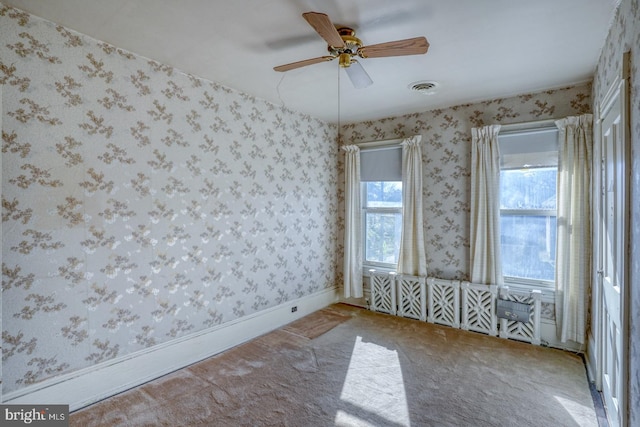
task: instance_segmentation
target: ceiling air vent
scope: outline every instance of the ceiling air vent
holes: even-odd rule
[[[431,95],[435,93],[439,85],[437,82],[431,81],[422,81],[418,82],[410,83],[409,88],[412,90],[425,95]]]

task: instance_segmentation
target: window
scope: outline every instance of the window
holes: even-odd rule
[[[361,159],[362,218],[363,264],[370,267],[385,268],[393,269],[397,268],[402,228],[402,151],[398,141],[388,141],[377,145],[361,147]]]
[[[364,264],[395,268],[398,261],[402,227],[402,182],[393,181],[362,182],[363,229],[364,253]]]
[[[517,132],[499,135],[501,158],[500,189],[500,214],[502,265],[505,282],[553,286],[555,275],[556,229],[557,137],[558,131],[554,128],[541,130]]]

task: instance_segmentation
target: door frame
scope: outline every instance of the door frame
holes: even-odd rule
[[[592,191],[593,197],[591,202],[592,216],[592,261],[591,284],[591,311],[590,326],[587,337],[586,362],[588,375],[598,391],[602,391],[603,360],[602,353],[603,349],[602,320],[602,289],[603,281],[602,272],[601,247],[600,242],[602,238],[603,230],[602,222],[604,182],[603,177],[604,162],[602,154],[602,144],[600,108],[595,108],[593,127],[594,141],[592,167]]]
[[[623,285],[621,295],[622,300],[620,306],[621,311],[622,339],[621,349],[624,353],[621,358],[620,375],[621,379],[620,418],[620,426],[627,426],[629,405],[629,366],[630,362],[629,331],[630,299],[630,240],[629,236],[630,224],[630,186],[631,178],[630,161],[631,157],[630,142],[630,87],[629,83],[630,71],[630,52],[624,52],[622,60],[622,69],[607,90],[602,102],[596,106],[596,120],[594,127],[595,142],[593,164],[594,169],[593,180],[594,199],[592,206],[595,220],[592,228],[593,238],[592,305],[592,317],[591,322],[592,332],[589,337],[588,350],[587,363],[597,390],[602,391],[604,370],[602,364],[605,350],[604,346],[606,329],[603,325],[603,297],[601,240],[604,236],[602,223],[603,201],[603,156],[602,119],[615,102],[621,103],[621,113],[623,122],[620,130],[623,134],[623,160],[624,170],[622,198],[624,202],[621,211],[625,214],[622,220],[623,234],[622,270],[620,274]]]

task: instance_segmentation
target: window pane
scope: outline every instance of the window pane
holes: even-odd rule
[[[366,187],[364,206],[367,207],[402,207],[402,182],[377,181],[379,182],[369,182],[363,183]]]
[[[501,209],[539,209],[556,210],[556,190],[557,168],[553,167],[551,168],[534,168],[511,170],[502,170],[500,176],[500,201]]]
[[[502,214],[501,219],[501,246],[503,262],[503,275],[538,280],[554,281],[555,263],[556,229],[556,217],[546,216],[510,215]]]
[[[367,212],[365,215],[365,230],[366,236],[365,261],[394,264],[397,264],[398,260],[402,223],[402,213],[377,213]]]

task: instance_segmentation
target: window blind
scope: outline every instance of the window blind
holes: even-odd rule
[[[501,159],[501,169],[518,169],[530,167],[550,167],[558,165],[558,129],[554,127],[534,130],[526,130],[510,132],[498,135],[498,139]]]
[[[360,153],[360,164],[361,182],[391,181],[402,181],[402,148],[399,144],[393,146],[379,147],[366,149],[362,149]]]

